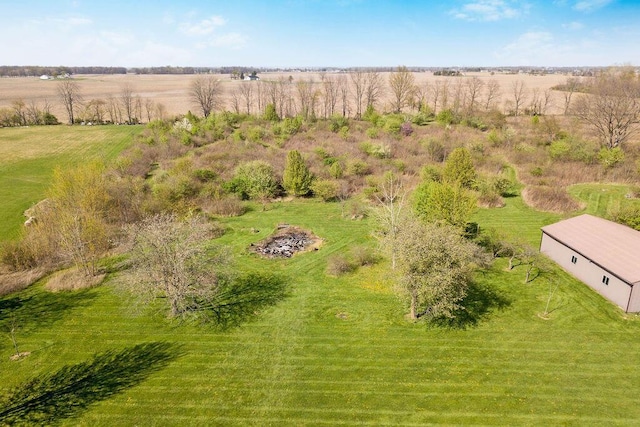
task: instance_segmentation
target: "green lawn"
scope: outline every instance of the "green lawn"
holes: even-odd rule
[[[125,148],[130,145],[135,135],[141,131],[141,126],[49,126],[45,127],[15,128],[0,128],[0,241],[13,238],[17,235],[20,225],[27,219],[22,215],[25,210],[42,199],[51,178],[53,169],[57,166],[70,166],[87,160],[103,158],[107,160],[114,158]]]
[[[520,196],[505,198],[506,205],[502,208],[486,209],[479,209],[474,215],[473,220],[479,224],[481,228],[492,228],[503,231],[507,235],[513,238],[520,238],[535,247],[539,246],[541,235],[540,227],[559,221],[558,220],[562,219],[560,215],[552,213],[545,213],[537,211],[527,206]]]
[[[0,389],[18,400],[7,417],[18,415],[51,414],[46,424],[99,426],[128,425],[415,425],[442,424],[509,425],[633,425],[640,421],[640,376],[635,359],[640,352],[640,324],[636,316],[626,316],[583,285],[560,272],[560,285],[551,302],[550,320],[539,317],[546,303],[550,285],[544,276],[524,286],[524,270],[505,271],[501,260],[489,271],[478,275],[472,298],[467,303],[473,315],[463,327],[430,327],[405,321],[403,304],[394,296],[385,263],[338,278],[324,276],[328,256],[361,244],[374,245],[367,222],[341,218],[339,205],[310,202],[273,203],[265,213],[258,208],[241,217],[223,220],[229,231],[219,241],[233,246],[241,269],[269,271],[287,279],[289,296],[240,326],[224,331],[207,326],[167,321],[160,312],[135,312],[129,298],[118,291],[116,275],[105,285],[87,291],[51,294],[37,287],[0,299],[0,325],[6,328],[12,315],[19,319],[18,342],[31,355],[17,362],[8,360],[13,350],[7,335],[0,343]],[[307,227],[326,240],[321,249],[286,260],[262,260],[246,251],[247,246],[271,233],[279,222]],[[540,226],[558,218],[528,209],[515,197],[504,208],[479,212],[476,219],[482,226],[503,226],[534,241]],[[37,386],[23,384],[34,376],[43,379]],[[29,391],[19,395],[13,388],[22,385]]]
[[[638,200],[631,200],[624,198],[632,188],[628,185],[602,184],[593,184],[580,184],[571,186],[568,190],[571,195],[586,203],[587,206],[584,212],[602,217],[606,217],[611,213],[619,210],[622,205],[634,203],[636,204],[640,203]]]

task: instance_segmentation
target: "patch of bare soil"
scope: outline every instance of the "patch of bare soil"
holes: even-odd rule
[[[28,356],[32,353],[30,352],[21,352],[17,354],[12,354],[14,355],[10,356],[10,360],[15,361]]]
[[[287,224],[279,224],[276,232],[262,241],[251,245],[251,250],[260,255],[269,258],[290,258],[296,253],[316,250],[322,245],[322,239],[316,236],[311,232],[295,226],[291,226]]]

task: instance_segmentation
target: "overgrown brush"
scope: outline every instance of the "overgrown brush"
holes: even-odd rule
[[[530,206],[542,211],[560,213],[564,213],[573,212],[583,208],[583,205],[570,196],[564,187],[553,187],[545,185],[527,186],[522,192],[523,200]]]

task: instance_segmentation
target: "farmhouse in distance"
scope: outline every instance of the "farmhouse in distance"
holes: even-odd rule
[[[542,228],[541,252],[546,254],[564,269],[627,312],[640,312],[640,232],[629,227],[590,215],[585,214],[546,226]]]

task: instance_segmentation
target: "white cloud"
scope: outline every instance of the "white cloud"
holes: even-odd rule
[[[505,19],[512,19],[525,14],[528,10],[528,5],[515,3],[510,1],[498,0],[477,0],[465,4],[459,9],[455,9],[450,12],[455,18],[470,21],[497,21]]]
[[[219,16],[211,16],[211,17],[195,23],[187,22],[180,24],[179,29],[184,33],[191,36],[198,36],[207,35],[213,33],[216,29],[225,25],[226,21],[223,17]]]
[[[589,65],[606,65],[616,62],[611,59],[620,56],[615,52],[603,50],[603,41],[591,33],[589,37],[577,38],[568,38],[558,39],[549,31],[530,31],[524,33],[494,53],[495,57],[503,64],[527,66],[527,65],[548,66]]]
[[[573,8],[578,11],[583,12],[591,12],[598,9],[604,7],[609,4],[613,0],[581,0],[576,2]]]
[[[576,21],[574,21],[562,25],[563,28],[569,30],[575,31],[580,30],[584,28],[584,24],[581,23]]]
[[[210,45],[216,47],[224,47],[228,48],[237,49],[241,48],[245,46],[248,40],[246,36],[239,33],[230,33],[216,36],[211,41]]]

